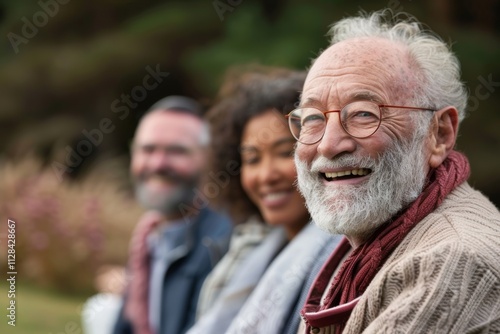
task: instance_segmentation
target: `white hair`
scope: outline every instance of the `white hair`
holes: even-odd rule
[[[436,108],[438,110],[447,106],[454,106],[458,110],[460,122],[465,118],[468,95],[468,91],[460,79],[460,62],[445,42],[433,32],[424,28],[422,24],[409,14],[401,13],[394,15],[391,9],[386,9],[367,14],[362,12],[359,16],[342,19],[331,26],[328,34],[331,38],[331,45],[349,39],[367,37],[377,37],[400,43],[406,46],[411,60],[419,73],[414,73],[420,94],[416,94],[413,102],[419,106]],[[419,126],[424,125],[420,122]],[[428,118],[424,116],[419,118]]]

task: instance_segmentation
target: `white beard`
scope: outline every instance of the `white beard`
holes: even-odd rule
[[[405,143],[397,142],[376,159],[345,154],[336,159],[330,160],[322,156],[314,160],[310,169],[305,162],[300,161],[295,154],[295,160],[297,168],[299,190],[306,199],[306,204],[311,215],[318,227],[332,234],[342,234],[352,237],[360,238],[364,240],[373,233],[376,229],[417,198],[423,189],[426,178],[427,163],[423,151],[425,143],[421,135],[415,135],[413,139]],[[372,172],[365,183],[356,186],[348,185],[339,185],[335,187],[325,187],[318,171],[327,168],[342,168],[344,167],[370,168]]]

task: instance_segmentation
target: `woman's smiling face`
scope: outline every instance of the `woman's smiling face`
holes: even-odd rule
[[[309,214],[305,206],[304,201],[294,184],[296,180],[296,171],[293,156],[295,141],[289,130],[286,122],[283,116],[275,111],[269,110],[250,119],[244,129],[241,142],[241,181],[243,188],[249,197],[259,209],[266,223],[273,225],[283,225],[289,237],[293,238],[304,226],[309,221]]]

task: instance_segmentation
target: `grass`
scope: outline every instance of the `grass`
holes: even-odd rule
[[[80,311],[81,307],[87,296],[74,296],[61,294],[60,292],[46,290],[29,285],[21,284],[16,287],[16,318],[15,327],[8,325],[7,308],[9,304],[8,289],[5,279],[0,286],[0,309],[2,310],[0,314],[0,333],[11,334],[9,333],[32,334],[82,334]]]

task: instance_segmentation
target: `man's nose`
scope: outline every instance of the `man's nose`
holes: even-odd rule
[[[319,142],[317,148],[318,153],[326,157],[331,159],[340,154],[346,152],[353,152],[356,147],[356,142],[344,129],[341,124],[337,113],[330,113],[327,118],[325,128],[324,134],[322,138]]]
[[[152,154],[151,155],[148,160],[148,167],[153,170],[157,170],[162,169],[170,165],[172,159],[165,152],[161,150],[157,150]]]

